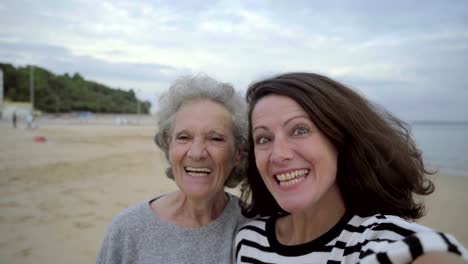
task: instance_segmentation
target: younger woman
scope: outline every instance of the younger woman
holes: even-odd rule
[[[249,217],[260,216],[243,227],[237,234],[235,241],[235,256],[237,263],[405,263],[416,261],[423,263],[429,259],[438,263],[461,262],[468,257],[466,249],[451,236],[411,222],[423,215],[423,205],[414,200],[414,195],[427,195],[433,192],[434,186],[424,175],[428,173],[424,166],[421,157],[403,122],[376,107],[344,85],[321,75],[309,73],[289,73],[255,83],[248,88],[250,144],[248,178],[242,189],[243,213]]]

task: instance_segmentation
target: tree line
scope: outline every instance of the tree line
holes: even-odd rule
[[[139,107],[141,113],[149,113],[151,105],[150,101],[142,101],[137,99],[133,90],[126,91],[121,89],[115,89],[99,83],[92,81],[85,80],[78,72],[72,76],[67,73],[61,75],[57,75],[41,67],[34,66],[33,70],[34,98],[34,107],[44,112],[60,113],[78,111],[86,111],[98,113],[137,113]],[[17,101],[30,102],[30,78],[31,66],[16,67],[11,64],[4,63],[0,63],[0,68],[3,72],[4,90],[4,98],[11,101]]]

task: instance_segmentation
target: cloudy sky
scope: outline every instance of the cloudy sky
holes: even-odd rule
[[[230,1],[190,0],[165,1],[151,0],[72,0],[1,0],[0,5],[0,61],[20,66],[32,64],[44,67],[57,74],[78,72],[88,79],[100,82],[115,88],[134,89],[139,97],[155,104],[155,97],[179,75],[203,72],[220,80],[229,82],[243,92],[252,81],[286,71],[309,71],[321,73],[342,81],[405,120],[468,120],[468,0],[415,1],[399,0],[388,1],[374,0],[283,1],[265,0]]]

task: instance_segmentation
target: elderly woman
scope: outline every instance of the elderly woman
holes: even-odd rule
[[[250,145],[247,174],[247,183],[242,187],[243,212],[248,216],[261,216],[241,228],[235,239],[235,255],[237,263],[409,263],[413,261],[421,263],[431,259],[435,263],[462,263],[461,257],[468,258],[466,249],[451,236],[408,221],[422,217],[423,205],[414,200],[414,195],[427,195],[433,191],[433,184],[427,179],[421,156],[403,123],[385,111],[380,110],[346,86],[324,76],[310,73],[289,73],[255,83],[248,88]]]
[[[241,214],[237,198],[224,190],[225,186],[234,187],[241,181],[244,174],[243,160],[246,154],[246,137],[245,104],[242,97],[228,84],[219,82],[203,74],[193,77],[183,77],[177,80],[160,99],[160,109],[157,115],[159,130],[155,138],[156,143],[164,153],[170,165],[166,175],[174,180],[179,189],[175,192],[159,195],[154,198],[126,209],[115,217],[110,226],[97,259],[97,263],[228,263],[232,258],[232,243],[237,227],[246,220]]]

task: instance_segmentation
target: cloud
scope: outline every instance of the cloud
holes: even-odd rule
[[[113,84],[119,86],[118,83],[126,83],[126,80],[137,80],[132,82],[138,86],[138,82],[144,83],[147,82],[168,82],[182,74],[189,74],[191,70],[182,68],[175,68],[167,65],[143,63],[115,63],[86,56],[74,55],[65,48],[47,45],[42,45],[23,43],[6,43],[0,43],[0,50],[5,52],[0,52],[0,60],[8,62],[12,62],[11,58],[16,58],[13,62],[18,65],[34,64],[49,69],[57,74],[70,73],[78,72],[87,78],[95,81],[112,80]],[[137,87],[119,87],[124,88],[139,88]]]
[[[429,0],[423,3],[399,0],[388,2],[358,0],[354,1],[273,1],[267,0],[221,1],[153,1],[107,0],[98,2],[87,0],[59,1],[10,1],[1,2],[0,33],[0,59],[17,64],[36,64],[50,67],[53,71],[81,72],[85,77],[108,82],[112,86],[140,87],[147,96],[153,96],[156,89],[165,89],[178,74],[204,72],[221,80],[231,82],[241,91],[254,80],[286,71],[314,71],[350,82],[354,87],[374,100],[395,110],[413,118],[425,118],[439,102],[446,102],[451,112],[440,110],[448,119],[461,113],[468,116],[463,100],[467,101],[468,77],[464,72],[468,65],[468,22],[464,0],[453,0],[449,5],[442,1]],[[429,101],[431,106],[423,104],[421,100]]]

